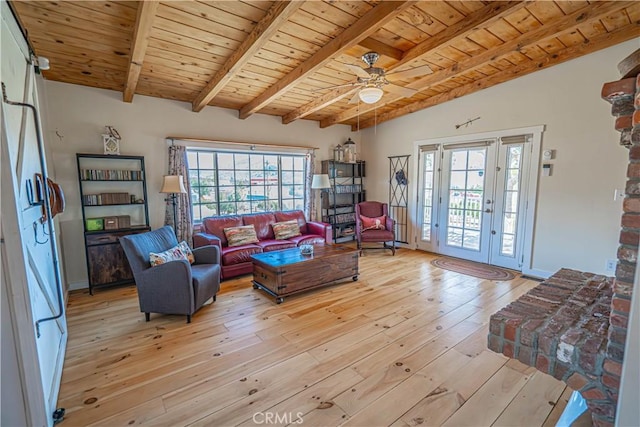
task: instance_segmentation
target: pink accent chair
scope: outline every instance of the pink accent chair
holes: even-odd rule
[[[356,228],[357,246],[362,256],[363,249],[390,249],[395,256],[395,222],[388,214],[388,204],[374,201],[366,201],[356,204]],[[377,229],[365,229],[361,220],[361,216],[372,218],[378,218],[384,215],[387,218],[384,224],[385,230]],[[382,243],[382,247],[370,247],[372,246],[363,247],[363,243]],[[390,241],[391,245],[388,244]]]

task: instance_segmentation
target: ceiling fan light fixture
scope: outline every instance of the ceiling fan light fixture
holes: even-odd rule
[[[379,101],[383,95],[383,90],[379,88],[375,87],[366,87],[361,89],[358,94],[361,101],[367,104],[373,104]]]

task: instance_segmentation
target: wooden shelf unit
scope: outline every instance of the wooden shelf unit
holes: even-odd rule
[[[76,153],[84,238],[89,290],[92,295],[94,288],[134,283],[133,275],[119,242],[119,237],[150,231],[144,156],[86,154]],[[97,230],[87,230],[87,219],[126,215],[130,217],[129,226],[120,228]],[[100,204],[84,204],[85,196],[106,193],[126,193],[143,202]],[[107,171],[116,176],[134,172],[141,179],[85,179],[88,170]]]

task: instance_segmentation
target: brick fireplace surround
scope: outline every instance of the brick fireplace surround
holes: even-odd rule
[[[617,265],[615,279],[573,270],[563,269],[491,317],[488,347],[492,350],[518,360],[563,381],[583,396],[592,415],[594,426],[614,426],[622,365],[640,237],[640,73],[640,49],[617,65],[622,75],[621,80],[604,84],[601,97],[612,104],[612,115],[616,117],[615,129],[621,132],[620,144],[629,149],[628,178],[622,216]]]

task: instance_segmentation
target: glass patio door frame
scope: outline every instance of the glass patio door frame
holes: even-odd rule
[[[527,176],[530,163],[531,149],[530,137],[522,135],[519,141],[508,142],[514,137],[500,138],[497,163],[497,174],[495,182],[495,191],[493,219],[491,226],[492,239],[489,260],[489,264],[517,270],[521,270],[523,263],[523,236],[525,232],[525,217],[527,209],[527,200],[526,196],[528,183]],[[512,192],[512,188],[509,188],[509,178],[510,172],[518,170],[517,183],[517,202],[508,203],[508,193]],[[509,165],[511,148],[521,148],[518,169],[513,164]],[[515,242],[511,245],[503,245],[503,240],[509,232],[513,230]],[[507,212],[515,212],[515,224],[511,228],[505,219],[509,215],[514,215]],[[511,254],[507,248],[511,246]]]
[[[498,232],[502,230],[501,207],[504,202],[502,194],[498,194],[505,188],[504,175],[495,170],[506,164],[505,155],[494,157],[493,173],[498,173],[497,178],[492,178],[493,182],[486,180],[491,191],[492,211],[498,209],[498,212],[483,213],[491,215],[485,229],[496,233],[490,245],[487,260],[480,261],[515,269],[532,276],[545,277],[539,270],[532,268],[533,254],[533,236],[537,197],[537,188],[539,176],[542,135],[545,129],[544,125],[473,134],[421,140],[414,141],[414,153],[418,160],[414,164],[414,176],[419,177],[412,183],[412,190],[416,197],[410,200],[411,204],[410,208],[413,233],[414,248],[442,254],[444,231],[447,228],[442,226],[443,213],[445,204],[441,189],[447,187],[441,181],[446,179],[442,166],[444,154],[443,146],[456,143],[461,144],[477,141],[496,140],[496,149],[503,139],[518,135],[527,135],[527,140],[522,153],[522,167],[520,175],[518,209],[519,219],[517,226],[517,239],[514,256],[506,257],[500,253],[501,239],[497,238]],[[435,151],[436,164],[434,170],[432,200],[433,211],[430,232],[432,238],[426,242],[422,237],[422,223],[424,216],[424,197],[422,193],[424,184],[423,153]],[[450,255],[473,259],[463,255],[454,255]],[[487,198],[485,193],[485,203]]]

